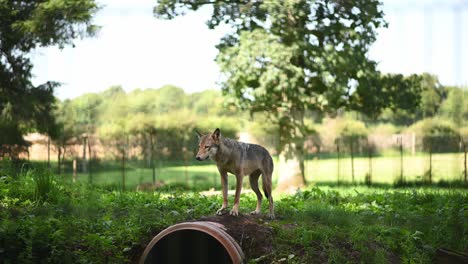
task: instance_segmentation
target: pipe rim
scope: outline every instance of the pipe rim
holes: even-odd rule
[[[245,257],[243,252],[241,248],[237,242],[225,231],[226,229],[224,225],[215,222],[203,221],[196,222],[186,222],[173,225],[165,229],[155,236],[146,247],[140,259],[139,263],[144,264],[147,257],[149,253],[156,243],[167,235],[177,231],[186,230],[192,230],[199,231],[205,233],[209,235],[221,243],[228,253],[233,263],[242,263]]]

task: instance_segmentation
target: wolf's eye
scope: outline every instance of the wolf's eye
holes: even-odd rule
[[[205,146],[205,149],[207,149],[211,148],[211,146]]]

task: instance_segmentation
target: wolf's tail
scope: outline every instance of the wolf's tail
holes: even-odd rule
[[[268,199],[270,198],[272,190],[272,175],[274,167],[272,159],[269,155],[265,160],[264,169],[263,173],[262,174],[262,186],[265,197]]]

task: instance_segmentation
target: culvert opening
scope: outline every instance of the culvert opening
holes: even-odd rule
[[[208,222],[189,222],[172,226],[159,233],[147,246],[139,262],[147,264],[152,263],[241,263],[244,257],[243,253],[236,241],[223,230],[223,226],[219,224]]]

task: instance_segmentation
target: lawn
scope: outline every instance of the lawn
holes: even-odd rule
[[[452,189],[431,187],[413,188],[383,188],[359,186],[341,187],[315,187],[311,186],[293,195],[275,196],[277,220],[272,220],[262,217],[257,219],[258,224],[272,229],[271,253],[249,251],[245,248],[248,263],[271,263],[284,260],[290,263],[427,263],[432,261],[437,248],[445,248],[466,253],[468,249],[468,194],[465,189]],[[176,223],[198,219],[204,216],[212,216],[221,203],[221,196],[204,196],[194,192],[184,192],[173,189],[155,193],[125,192],[87,185],[83,183],[72,184],[46,171],[26,171],[14,177],[2,171],[0,179],[0,263],[125,263],[136,261],[144,248],[153,236],[165,228]],[[255,197],[248,193],[241,196],[240,212],[245,215],[255,207]],[[267,204],[264,204],[263,213],[267,211]]]
[[[373,183],[393,183],[399,179],[402,171],[405,181],[420,181],[429,168],[429,155],[418,154],[420,155],[407,155],[403,156],[403,169],[400,156],[396,155],[380,157],[373,157],[371,162],[372,170],[371,169]],[[337,159],[310,159],[305,161],[305,170],[306,178],[313,182],[336,182],[338,179],[342,182],[350,182],[352,178],[351,169],[351,157],[340,158],[339,164]],[[459,153],[449,153],[447,154],[434,154],[432,158],[432,173],[434,182],[462,180],[463,164],[463,154]],[[358,157],[354,159],[355,182],[364,182],[365,176],[370,172],[369,158],[365,157]]]

